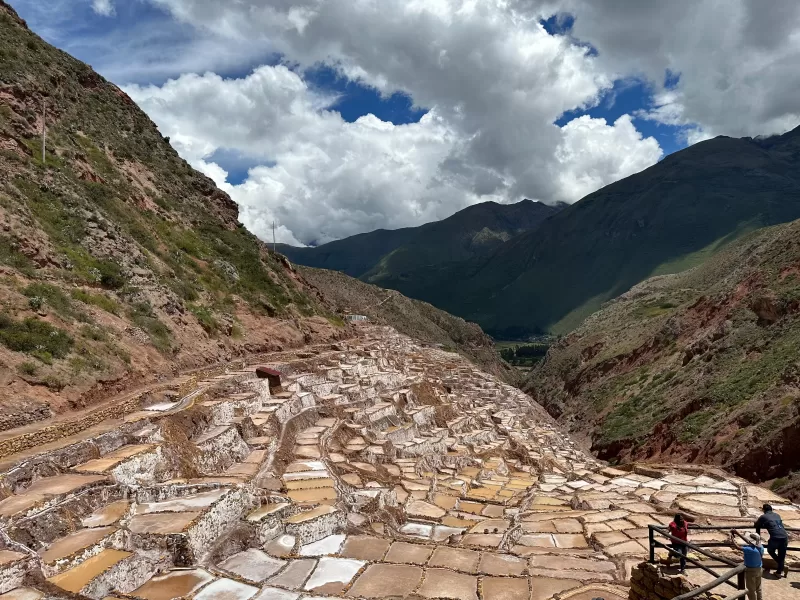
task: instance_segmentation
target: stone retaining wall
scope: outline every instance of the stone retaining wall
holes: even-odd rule
[[[684,576],[665,574],[658,565],[642,562],[632,570],[631,579],[631,587],[628,595],[629,600],[671,600],[680,595],[690,592],[699,587],[691,584]],[[697,596],[697,600],[724,600],[723,596],[707,592]]]
[[[22,584],[27,573],[31,572],[34,562],[32,558],[27,558],[15,561],[0,567],[0,594],[11,591]]]
[[[0,444],[0,458],[2,458],[68,437],[79,433],[108,419],[118,418],[139,408],[142,395],[137,395],[119,403],[115,403],[91,413],[82,419],[55,424],[24,434],[3,440]]]
[[[301,523],[290,523],[285,525],[285,532],[296,537],[301,545],[314,542],[342,530],[346,523],[346,516],[344,512],[340,510],[335,511]]]

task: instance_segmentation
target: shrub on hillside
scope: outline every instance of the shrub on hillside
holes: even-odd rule
[[[38,357],[42,357],[64,358],[70,353],[74,340],[64,331],[54,327],[48,323],[36,318],[27,318],[23,321],[16,321],[8,315],[0,313],[0,343],[14,351],[28,353]]]

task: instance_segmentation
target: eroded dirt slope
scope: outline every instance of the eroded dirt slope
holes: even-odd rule
[[[718,463],[753,481],[774,481],[774,490],[798,493],[790,474],[800,468],[800,315],[800,221],[755,232],[706,264],[684,273],[650,279],[609,303],[551,349],[545,362],[533,372],[525,388],[571,431],[583,437],[602,458],[639,459]]]
[[[0,431],[82,406],[124,388],[185,369],[250,354],[348,335],[346,326],[335,325],[321,299],[285,260],[273,254],[238,222],[237,205],[208,179],[182,160],[145,114],[126,95],[87,66],[39,39],[6,3],[0,2]],[[47,155],[42,159],[43,106],[46,106]]]

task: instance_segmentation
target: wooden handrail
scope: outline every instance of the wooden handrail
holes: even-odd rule
[[[711,542],[697,545],[681,540],[670,535],[665,528],[655,525],[649,525],[648,527],[653,529],[672,540],[684,543],[688,546],[697,549],[703,547],[730,547],[730,544],[721,542]],[[690,526],[689,530],[715,531],[713,530],[728,531],[732,529],[745,530],[749,530],[756,529],[752,527],[709,526]],[[785,531],[793,533],[800,533],[800,528],[785,528]],[[786,551],[800,551],[800,546],[788,546]],[[725,562],[724,559],[701,552],[705,555]],[[736,563],[727,562],[731,565]]]
[[[705,550],[702,546],[673,536],[661,525],[648,525],[649,532],[650,562],[655,562],[655,548],[660,547],[666,549],[669,554],[685,559],[689,562],[716,577],[714,580],[681,596],[677,596],[672,600],[690,600],[722,584],[727,584],[742,591],[732,596],[726,597],[730,600],[742,600],[748,592],[744,588],[744,577],[745,567],[744,563],[736,563],[724,557]],[[654,532],[658,533],[674,543],[681,544],[703,555],[733,568],[727,572],[720,575],[699,562],[683,555],[666,544],[655,539]],[[755,529],[755,526],[745,527],[740,526],[691,526],[690,530],[713,531],[729,531],[733,529]],[[709,547],[730,546],[721,542],[709,542],[704,546]],[[786,528],[786,532],[800,533],[800,528]],[[737,579],[737,585],[730,581],[735,575]],[[800,548],[790,547],[786,550],[800,550]]]
[[[659,526],[653,525],[648,525],[649,528],[656,531],[673,542],[684,545],[709,558],[719,561],[731,567],[737,566],[737,563],[726,558],[707,551],[694,544],[671,535],[664,529]]]
[[[695,590],[679,598],[694,598],[702,592],[722,584],[727,584],[739,590],[743,590],[745,586],[744,577],[745,566],[742,562],[738,564],[726,558],[704,550],[699,546],[671,535],[663,527],[655,525],[649,525],[650,559],[651,563],[655,562],[655,548],[660,546],[668,550],[670,554],[679,554],[661,542],[656,540],[654,534],[656,532],[674,542],[685,546],[709,558],[723,563],[732,568],[729,572],[719,575],[714,571],[697,561],[691,560],[690,562],[714,576],[716,579],[699,590]],[[737,583],[733,584],[730,580],[733,576],[737,576]],[[729,599],[742,598],[743,594],[738,594]]]
[[[654,544],[658,547],[663,548],[668,551],[670,555],[673,555],[679,558],[682,558],[696,567],[708,573],[715,578],[719,577],[718,573],[700,562],[689,556],[685,556],[666,545],[661,542],[654,541]],[[739,589],[738,585],[727,581],[728,584],[737,589]]]
[[[743,526],[740,524],[724,526],[698,525],[689,524],[689,529],[698,530],[718,530],[729,531],[732,529],[737,529],[744,530],[755,529],[755,526]],[[785,527],[784,529],[788,532],[800,533],[800,528]]]
[[[730,579],[745,571],[745,564],[741,564],[718,577],[714,580],[685,594],[676,597],[672,600],[688,600],[696,597],[724,583],[729,582]],[[728,600],[732,600],[735,598],[743,598],[747,591],[728,598]]]

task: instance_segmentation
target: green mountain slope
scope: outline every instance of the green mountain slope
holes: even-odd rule
[[[490,257],[430,271],[422,277],[420,288],[411,295],[479,323],[490,333],[505,337],[522,336],[542,330],[566,332],[603,304],[653,274],[675,272],[698,263],[744,233],[761,226],[787,222],[800,217],[800,127],[787,134],[765,140],[718,137],[677,152],[649,169],[603,188],[551,217],[535,231],[521,234],[498,248]]]
[[[77,407],[119,390],[188,368],[342,335],[347,329],[330,325],[326,306],[282,257],[273,254],[238,222],[235,202],[179,157],[146,115],[125,94],[82,63],[39,39],[6,4],[0,1],[0,431]],[[42,161],[42,103],[47,105],[47,155]]]
[[[283,253],[293,262],[307,266],[337,270],[371,283],[403,291],[405,282],[414,280],[416,271],[427,267],[465,260],[485,255],[518,233],[533,230],[549,217],[557,213],[560,208],[526,200],[510,205],[487,202],[468,207],[446,219],[417,227],[394,230],[379,230],[353,236],[316,247],[300,248],[278,244],[278,250]]]
[[[753,482],[781,478],[800,469],[800,324],[800,220],[747,234],[698,267],[681,273],[650,278],[611,302],[551,348],[545,361],[533,370],[525,388],[569,430],[587,440],[602,458],[663,460],[721,464]]]

